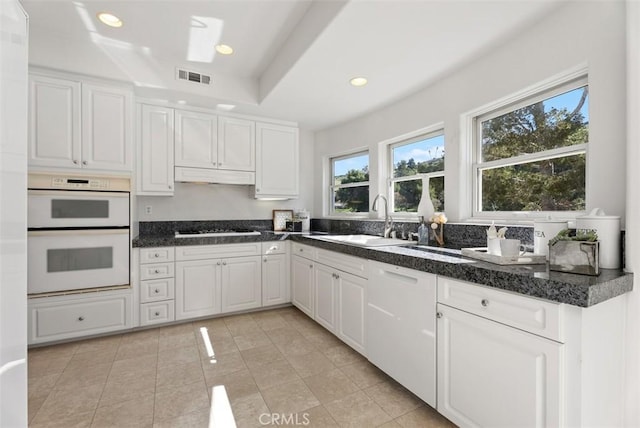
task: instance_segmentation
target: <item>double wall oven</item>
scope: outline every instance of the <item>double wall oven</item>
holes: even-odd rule
[[[84,290],[126,285],[130,284],[130,182],[128,178],[91,176],[59,175],[31,173],[28,180],[28,295],[36,295]]]

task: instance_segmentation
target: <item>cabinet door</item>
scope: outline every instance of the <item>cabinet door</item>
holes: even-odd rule
[[[177,262],[175,272],[175,301],[176,307],[175,316],[176,320],[185,319],[216,314],[221,312],[221,289],[220,280],[221,260],[198,260],[194,261]]]
[[[218,117],[218,168],[222,169],[248,171],[255,171],[255,122],[247,120],[225,117]]]
[[[131,171],[133,163],[132,106],[132,92],[126,89],[88,84],[82,84],[82,167],[99,169]]]
[[[367,292],[367,355],[370,361],[410,390],[431,406],[436,406],[436,275],[391,265],[375,262],[369,262],[369,280]]]
[[[316,264],[314,276],[315,280],[315,297],[314,301],[315,305],[315,320],[330,331],[335,333],[337,329],[337,307],[336,285],[338,277],[333,268],[320,264]]]
[[[337,311],[337,317],[338,321],[337,334],[343,341],[362,354],[366,356],[365,347],[365,309],[366,305],[365,292],[367,280],[344,272],[336,272],[337,286],[337,300],[338,304]]]
[[[80,109],[81,102],[80,95],[80,83],[76,82],[35,75],[30,75],[29,83],[29,164],[33,166],[80,168],[81,164],[80,142],[81,138]]]
[[[256,185],[255,194],[256,198],[265,197],[297,197],[299,192],[299,152],[298,129],[290,127],[261,123],[256,123]]]
[[[230,312],[260,307],[262,303],[261,282],[261,260],[260,256],[253,256],[251,257],[245,257],[225,259],[222,262],[222,313]]]
[[[174,133],[173,129],[174,117],[174,109],[148,105],[139,105],[138,109],[139,125],[138,188],[138,194],[161,195],[172,195],[174,183]]]
[[[314,294],[314,262],[299,256],[294,255],[291,260],[291,275],[292,297],[292,303],[311,318],[314,318],[314,304],[313,300]]]
[[[438,401],[437,410],[457,425],[473,427],[499,426],[508,427],[555,427],[562,426],[560,411],[561,398],[560,393],[563,377],[560,364],[563,359],[563,345],[559,343],[474,315],[438,304]]]
[[[182,167],[217,168],[217,117],[214,115],[187,111],[175,110],[175,166]]]
[[[271,254],[263,256],[262,273],[262,305],[267,306],[287,303],[291,301],[290,296],[288,257],[286,254]]]

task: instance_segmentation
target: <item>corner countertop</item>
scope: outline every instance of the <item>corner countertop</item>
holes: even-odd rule
[[[287,240],[346,254],[466,281],[551,301],[582,307],[588,307],[631,291],[633,287],[633,275],[620,269],[601,269],[600,276],[591,276],[549,271],[548,265],[528,265],[504,266],[476,260],[461,256],[443,253],[422,251],[399,246],[368,248],[314,239],[307,234],[263,231],[261,235],[247,236],[200,238],[176,238],[171,235],[148,235],[135,237],[133,247],[151,247],[197,245],[210,245]]]

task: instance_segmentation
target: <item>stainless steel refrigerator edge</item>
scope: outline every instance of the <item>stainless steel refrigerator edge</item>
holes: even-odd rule
[[[28,422],[27,401],[27,310],[26,287],[27,283],[26,232],[27,131],[28,65],[28,19],[18,0],[0,0],[0,427],[26,427]]]

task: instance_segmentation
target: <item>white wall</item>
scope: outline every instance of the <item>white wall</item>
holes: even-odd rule
[[[392,105],[345,124],[316,133],[315,167],[317,180],[314,184],[315,209],[313,216],[323,216],[322,158],[354,148],[368,147],[370,151],[370,170],[373,181],[378,175],[378,143],[385,140],[440,122],[445,125],[446,163],[446,211],[450,220],[462,220],[470,214],[470,203],[466,190],[470,187],[460,145],[460,117],[465,113],[582,64],[588,64],[590,91],[590,135],[587,188],[587,208],[602,207],[610,214],[625,216],[625,11],[624,2],[568,2],[537,24],[514,36],[501,45],[431,86]],[[379,193],[378,183],[372,181],[370,192],[372,196]]]
[[[305,208],[313,211],[312,189],[313,177],[313,133],[300,129],[300,199],[281,201],[261,201],[253,198],[253,187],[245,186],[214,184],[175,183],[174,197],[150,196],[137,196],[137,221],[193,220],[263,219],[272,219],[272,209],[288,209]],[[145,206],[152,206],[152,213],[147,216]]]

